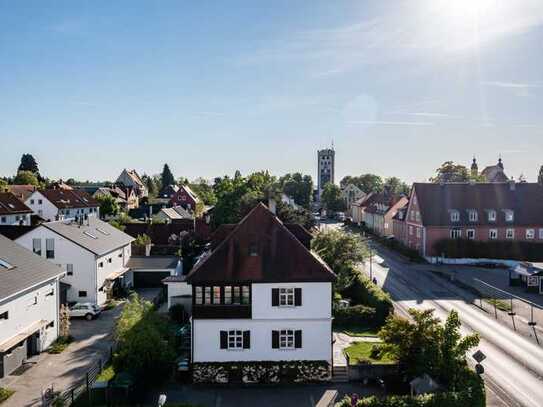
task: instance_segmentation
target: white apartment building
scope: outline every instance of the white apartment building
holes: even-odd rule
[[[0,226],[29,226],[31,223],[32,210],[19,200],[15,195],[10,192],[0,192]]]
[[[26,200],[25,203],[35,214],[48,221],[75,219],[80,217],[85,218],[91,216],[99,217],[99,208],[100,204],[86,192],[82,190],[77,190],[58,188],[59,189],[39,190],[34,191]]]

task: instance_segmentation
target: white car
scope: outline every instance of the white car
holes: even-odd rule
[[[79,317],[83,317],[87,320],[91,320],[99,316],[101,312],[101,310],[99,306],[95,304],[89,303],[75,303],[69,310],[70,318]]]

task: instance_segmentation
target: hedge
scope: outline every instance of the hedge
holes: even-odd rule
[[[364,305],[375,309],[374,321],[373,325],[378,326],[384,324],[386,319],[393,311],[393,304],[388,294],[383,291],[380,287],[372,283],[365,275],[359,275],[353,282],[353,284],[342,292],[342,296],[345,298],[350,298],[353,305]]]
[[[376,313],[375,309],[364,305],[357,305],[344,308],[336,308],[334,314],[334,324],[352,326],[371,326],[375,324],[375,317]]]
[[[484,258],[518,260],[538,262],[543,262],[543,243],[520,241],[478,241],[466,239],[443,239],[436,242],[433,247],[434,251],[440,256],[443,254],[449,258]]]

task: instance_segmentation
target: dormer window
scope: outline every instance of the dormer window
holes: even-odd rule
[[[451,210],[450,212],[450,216],[451,222],[459,222],[460,218],[460,213],[456,210]]]
[[[496,211],[494,210],[489,210],[488,213],[488,221],[491,222],[495,222],[496,220]]]
[[[513,210],[505,210],[505,221],[508,222],[513,222],[514,220],[514,214]]]
[[[477,222],[478,218],[478,214],[476,210],[469,210],[468,213],[469,217],[469,221],[472,222]]]

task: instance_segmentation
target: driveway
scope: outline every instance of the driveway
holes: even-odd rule
[[[122,305],[102,313],[98,319],[91,321],[87,321],[83,319],[71,319],[71,333],[76,340],[69,345],[65,351],[57,355],[42,353],[36,359],[38,363],[19,376],[8,376],[0,381],[0,386],[6,387],[15,390],[15,394],[7,401],[6,406],[14,407],[41,406],[41,392],[52,384],[55,390],[63,391],[83,378],[90,367],[100,359],[104,361],[108,359],[113,342],[112,333],[115,320],[121,311]]]

